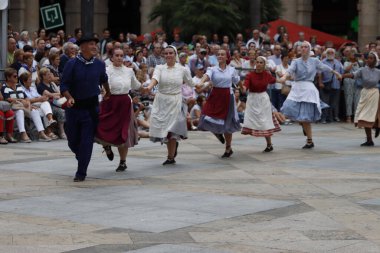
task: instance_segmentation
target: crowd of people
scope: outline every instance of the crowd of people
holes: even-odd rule
[[[279,126],[299,122],[307,139],[303,149],[310,149],[314,147],[312,136],[311,123],[318,122],[325,124],[342,121],[355,124],[365,129],[367,141],[361,146],[373,146],[372,129],[376,130],[375,136],[379,135],[378,115],[380,68],[378,55],[380,51],[380,37],[369,43],[361,53],[355,41],[336,46],[331,43],[318,44],[318,38],[313,37],[308,41],[301,30],[298,38],[289,38],[285,27],[278,27],[276,35],[272,38],[262,30],[256,29],[246,38],[240,32],[233,39],[226,35],[213,34],[209,41],[205,35],[194,35],[189,43],[182,41],[180,34],[173,34],[173,41],[169,41],[165,32],[147,33],[141,39],[133,34],[118,33],[117,38],[111,38],[111,31],[106,27],[101,36],[94,34],[86,36],[80,28],[75,29],[73,37],[60,30],[56,33],[47,33],[44,28],[32,33],[26,31],[16,32],[8,25],[8,40],[7,67],[4,73],[5,81],[2,85],[0,101],[0,144],[61,139],[67,139],[74,153],[86,154],[86,159],[80,161],[82,168],[76,175],[78,181],[84,180],[92,148],[81,146],[90,144],[94,140],[103,146],[108,158],[113,161],[112,145],[117,147],[121,158],[117,171],[125,171],[128,148],[135,146],[138,137],[148,137],[153,141],[167,144],[168,156],[164,164],[175,164],[180,139],[186,139],[188,130],[211,131],[225,147],[223,158],[232,156],[232,136],[234,132],[265,138],[267,143],[264,153],[273,151],[272,134],[281,130]],[[87,142],[77,143],[73,139],[83,135]],[[82,129],[93,129],[91,135]],[[77,87],[79,80],[84,83]],[[100,101],[100,111],[96,108]],[[84,108],[87,114],[81,113]]]

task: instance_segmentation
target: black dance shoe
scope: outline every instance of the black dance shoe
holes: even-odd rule
[[[375,138],[377,138],[379,136],[380,132],[380,128],[376,128],[375,133]]]
[[[306,143],[302,148],[303,149],[310,149],[314,148],[314,143],[312,142],[308,143],[310,142]]]
[[[177,155],[177,152],[179,144],[178,140],[176,143],[176,147],[174,155],[174,159]]]
[[[75,176],[73,180],[75,182],[80,182],[85,181],[85,177],[81,177]]]
[[[122,172],[126,170],[127,168],[127,167],[126,163],[120,163],[117,169],[116,168],[116,172]]]
[[[374,146],[374,142],[372,141],[367,141],[363,143],[359,146],[365,147],[369,147]]]
[[[169,159],[169,158],[161,165],[165,165],[163,166],[168,165],[172,165],[176,163],[176,162],[173,157],[173,159]]]
[[[224,134],[214,134],[219,141],[223,144],[225,144],[225,139],[223,135]]]
[[[263,151],[264,153],[273,151],[273,146],[271,145],[267,145],[267,146]]]
[[[103,146],[104,150],[103,152],[105,152],[107,156],[107,157],[111,162],[114,158],[114,155],[112,150],[111,147],[112,146]]]
[[[232,149],[229,149],[231,150],[227,152],[226,150],[225,153],[220,157],[223,158],[229,158],[233,153]]]

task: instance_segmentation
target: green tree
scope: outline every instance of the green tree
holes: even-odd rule
[[[213,33],[234,35],[238,32],[244,32],[248,29],[251,29],[250,24],[249,1],[245,0],[188,0],[184,1],[180,0],[162,0],[161,3],[155,6],[149,17],[151,22],[159,17],[163,29],[171,35],[175,28],[179,28],[183,37],[189,39],[192,34],[204,34],[209,35]],[[265,23],[279,18],[282,9],[281,0],[266,0],[261,2],[261,23]]]
[[[193,34],[204,34],[209,35],[212,33],[222,33],[231,35],[240,29],[240,24],[243,18],[243,16],[239,10],[239,6],[232,1],[226,0],[189,0],[185,1],[175,0],[162,0],[161,3],[155,6],[150,16],[150,22],[161,17],[161,24],[167,32],[172,32],[175,28],[179,28],[181,30],[181,34],[187,37],[191,36]]]

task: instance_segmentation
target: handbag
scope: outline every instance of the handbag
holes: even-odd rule
[[[24,112],[25,117],[31,118],[30,117],[30,109],[25,107],[23,103],[19,101],[16,101],[11,104],[12,111],[13,110],[23,110]]]
[[[63,98],[55,99],[53,101],[53,105],[57,106],[58,107],[62,108],[66,107],[67,101],[66,97],[61,97]]]
[[[9,102],[5,101],[0,101],[0,111],[6,112],[7,111],[11,110],[11,104]]]

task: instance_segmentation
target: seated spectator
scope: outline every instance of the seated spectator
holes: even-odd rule
[[[8,142],[13,143],[17,142],[17,141],[14,137],[13,139],[14,119],[14,113],[11,109],[11,108],[10,104],[6,101],[5,102],[3,97],[0,92],[0,144],[8,144]],[[5,123],[6,131],[5,131],[4,127],[4,123]],[[3,135],[6,134],[5,136]]]
[[[16,119],[18,128],[21,135],[21,142],[30,143],[31,141],[25,130],[25,116],[31,118],[39,134],[39,141],[51,141],[51,139],[45,135],[44,131],[44,127],[38,110],[31,106],[30,102],[27,97],[23,90],[22,85],[18,84],[17,73],[14,69],[9,68],[4,71],[6,82],[2,88],[1,92],[5,100],[12,104],[12,108],[16,113]]]
[[[23,62],[24,53],[23,49],[17,49],[16,51],[15,49],[13,61],[11,65],[10,64],[10,68],[16,69],[18,72],[19,70],[22,66]]]
[[[53,75],[48,68],[42,68],[40,71],[41,83],[37,86],[37,90],[40,95],[43,95],[48,97],[50,102],[53,114],[56,119],[58,123],[58,127],[59,137],[62,139],[66,139],[66,136],[64,131],[65,113],[63,109],[61,108],[63,104],[57,103],[61,97],[61,94],[58,87],[52,82],[53,78]],[[50,137],[55,138],[54,134]]]
[[[202,109],[204,104],[206,100],[205,96],[201,95],[196,99],[196,103],[192,108],[190,112],[190,122],[191,130],[197,130],[197,128],[201,114]]]
[[[53,82],[57,85],[59,86],[60,84],[60,75],[59,71],[60,59],[60,55],[57,53],[49,55],[49,62],[50,64],[46,66],[49,69],[53,75]]]
[[[241,93],[239,89],[235,89],[234,93],[235,97],[235,102],[238,114],[240,124],[244,122],[244,114],[246,106],[246,103],[242,101],[241,100]]]
[[[49,97],[47,96],[42,96],[38,93],[36,88],[31,86],[32,79],[30,73],[26,72],[20,75],[20,84],[22,84],[22,86],[23,90],[30,102],[32,106],[32,107],[36,108],[39,112],[41,117],[43,117],[46,128],[46,132],[53,137],[56,137],[53,139],[57,139],[57,137],[52,135],[51,134],[51,127],[55,126],[57,123],[57,121],[53,119],[53,115],[51,106],[49,102]]]
[[[138,128],[139,129],[138,132],[139,137],[144,138],[149,138],[149,133],[145,130],[149,130],[149,118],[146,116],[145,111],[145,107],[140,101],[140,97],[135,94],[131,94],[133,106],[134,114],[137,122]]]
[[[39,80],[37,70],[33,65],[34,58],[33,54],[29,52],[25,52],[23,58],[23,62],[22,66],[19,70],[18,72],[18,76],[20,76],[22,73],[27,72],[31,73],[32,77],[32,86],[35,87],[36,87],[36,83],[39,83]]]

